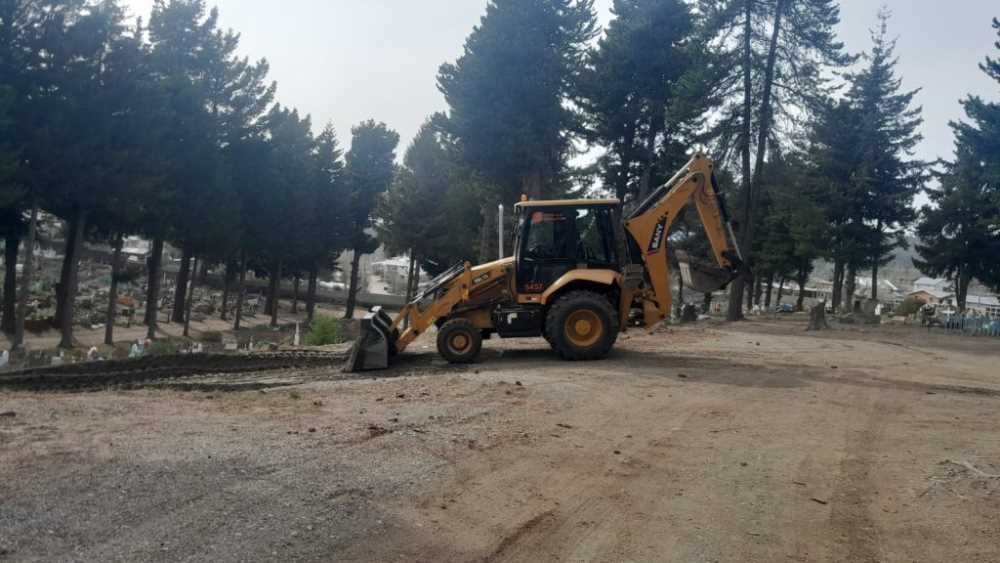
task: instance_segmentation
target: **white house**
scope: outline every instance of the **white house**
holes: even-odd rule
[[[951,283],[947,280],[938,278],[922,277],[914,281],[912,291],[913,292],[925,291],[932,294],[945,294],[951,292]]]

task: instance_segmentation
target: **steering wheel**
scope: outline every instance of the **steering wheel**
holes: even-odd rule
[[[526,259],[542,260],[546,258],[545,247],[541,244],[537,244],[537,245],[529,247],[526,252],[525,257]]]

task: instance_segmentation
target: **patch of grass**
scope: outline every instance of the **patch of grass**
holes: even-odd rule
[[[219,331],[206,331],[201,333],[200,340],[204,343],[222,343],[223,339],[223,334]]]
[[[296,390],[293,390],[289,392],[289,398],[295,400],[299,400],[303,397],[302,396],[300,392]]]
[[[309,346],[320,346],[343,343],[344,333],[342,321],[334,317],[326,316],[316,316],[313,321],[310,331],[306,336],[305,340],[305,344]]]
[[[158,339],[153,342],[147,351],[147,354],[153,356],[164,356],[177,355],[179,352],[179,347],[177,342],[171,339]]]

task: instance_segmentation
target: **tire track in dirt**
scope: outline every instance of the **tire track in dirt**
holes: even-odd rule
[[[522,561],[524,554],[518,549],[518,545],[527,535],[544,535],[547,528],[554,522],[553,511],[546,511],[532,518],[519,526],[509,535],[503,538],[495,550],[483,560],[483,563],[497,563],[510,560],[513,556],[515,561]]]
[[[858,563],[877,563],[882,560],[880,549],[879,531],[870,511],[871,503],[877,494],[871,473],[876,470],[875,455],[884,436],[888,418],[900,413],[900,408],[892,406],[881,393],[868,398],[864,408],[867,412],[860,427],[850,428],[845,452],[840,464],[840,475],[838,484],[831,502],[832,506],[831,521],[845,543],[846,553],[842,560]]]

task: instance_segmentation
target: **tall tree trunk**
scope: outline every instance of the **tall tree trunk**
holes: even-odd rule
[[[184,323],[186,309],[185,305],[191,273],[192,260],[193,252],[190,244],[184,243],[182,249],[182,258],[176,280],[174,295],[174,302],[170,322],[180,324]]]
[[[115,237],[113,245],[112,271],[108,297],[107,312],[107,316],[105,324],[105,334],[104,343],[110,346],[114,344],[114,329],[117,312],[118,288],[121,271],[122,252],[124,237],[120,231]]]
[[[309,272],[307,287],[306,307],[307,319],[307,324],[311,324],[314,320],[318,279],[318,266],[313,265]]]
[[[405,302],[408,303],[413,299],[413,284],[414,272],[416,260],[414,252],[411,250],[409,257],[405,293]]]
[[[158,236],[153,239],[151,254],[149,260],[145,320],[147,327],[147,338],[151,340],[155,338],[158,325],[158,321],[159,309],[158,305],[160,293],[162,274],[162,259],[164,244],[164,239]]]
[[[482,263],[490,262],[499,258],[497,255],[499,249],[497,240],[498,234],[498,227],[497,223],[498,219],[498,203],[490,201],[484,203],[481,212],[483,220],[480,235],[480,239],[479,258]]]
[[[411,250],[409,254],[408,269],[405,292],[405,303],[411,303],[413,297],[414,284],[413,286],[414,271],[416,260],[415,253]],[[409,328],[409,318],[408,316],[404,318],[403,327],[404,329]]]
[[[876,237],[874,254],[873,258],[872,275],[872,281],[871,296],[872,300],[878,300],[878,282],[880,263],[882,252],[882,243],[881,239],[882,235],[882,223],[880,218],[876,225]]]
[[[763,278],[759,275],[754,275],[754,294],[753,303],[756,307],[760,305],[763,294]]]
[[[709,315],[710,311],[713,298],[713,294],[710,292],[706,292],[704,295],[702,310],[703,314]]]
[[[185,304],[183,337],[189,337],[189,330],[195,289],[196,289],[198,278],[197,274],[199,261],[197,255],[194,258],[194,267],[192,270],[195,274],[191,276],[189,285],[190,287],[186,296]]]
[[[26,244],[21,284],[21,289],[18,301],[15,334],[12,349],[19,352],[24,349],[24,336],[27,311],[27,303],[33,278],[34,258],[34,250],[37,232],[37,221],[39,210],[38,200],[37,196],[32,196],[32,210],[29,225],[28,237]]]
[[[275,293],[276,293],[275,284],[276,279],[274,273],[274,266],[272,265],[268,277],[268,283],[267,290],[265,294],[264,315],[270,316],[273,309]]]
[[[784,13],[790,0],[778,0],[775,10],[774,21],[765,71],[762,96],[760,107],[760,125],[758,131],[756,154],[751,192],[751,212],[755,211],[759,204],[762,193],[765,162],[773,115],[772,98],[777,54]],[[752,222],[748,227],[749,236],[746,242],[748,247],[752,244],[754,228]]]
[[[846,303],[845,302],[847,312],[852,312],[854,309],[854,300],[856,289],[857,275],[856,270],[856,266],[852,261],[847,264],[845,281]]]
[[[301,278],[299,274],[295,273],[293,280],[293,299],[292,303],[291,312],[293,315],[297,315],[299,310],[299,298]]]
[[[0,331],[12,336],[16,331],[17,288],[17,263],[21,238],[19,233],[5,238],[5,275],[3,287],[2,320],[0,324]]]
[[[682,274],[678,267],[677,273],[677,296],[675,309],[678,319],[682,316],[684,304],[684,286]]]
[[[744,144],[741,148],[743,161],[744,191],[744,210],[740,244],[748,263],[752,268],[754,262],[753,255],[754,225],[755,213],[760,200],[763,182],[764,163],[767,152],[767,143],[770,133],[773,112],[772,97],[778,46],[784,15],[788,0],[778,0],[776,7],[772,32],[763,82],[763,88],[760,106],[760,121],[758,130],[755,165],[751,175],[749,160],[750,156],[749,140],[751,133],[750,121],[752,117],[752,89],[751,80],[752,48],[751,42],[752,32],[753,0],[746,0],[745,8],[743,57],[744,77],[744,122],[743,126]],[[732,287],[731,302],[736,301],[733,297],[742,295],[746,281],[742,278],[737,278]],[[730,320],[740,320],[731,312],[729,316]]]
[[[234,265],[232,261],[227,261],[224,275],[223,286],[223,292],[221,306],[220,320],[224,321],[228,321],[228,307],[232,284],[236,274]]]
[[[747,287],[747,291],[745,293],[745,309],[749,311],[752,309],[753,303],[753,293],[752,289],[756,276],[752,276],[750,279],[746,280]]]
[[[278,318],[281,286],[282,270],[283,264],[279,259],[276,264],[276,268],[272,274],[271,304],[270,317],[270,326],[273,328],[278,326]]]
[[[648,126],[648,137],[646,141],[646,156],[639,188],[639,202],[644,201],[650,194],[652,190],[652,184],[656,166],[656,139],[662,127],[662,118],[657,111],[650,119]]]
[[[71,263],[75,261],[74,254],[76,247],[75,241],[76,233],[76,224],[77,220],[75,216],[71,220],[64,222],[64,228],[65,241],[64,248],[64,255],[61,267],[60,278],[55,287],[56,303],[56,309],[54,319],[54,324],[56,328],[62,327],[65,313],[66,303],[66,299],[70,278]]]
[[[844,274],[844,262],[838,258],[834,264],[834,269],[831,300],[831,307],[833,311],[839,311],[842,303]]]
[[[630,179],[629,174],[633,158],[633,146],[635,139],[635,126],[630,124],[625,127],[624,138],[619,152],[620,166],[615,179],[615,183],[616,197],[622,202],[626,201]]]
[[[418,256],[415,260],[415,266],[412,280],[411,299],[416,298],[419,292],[419,285],[421,280],[421,276],[420,257]]]
[[[962,268],[959,272],[959,274],[956,279],[956,304],[959,311],[964,313],[966,311],[968,290],[971,281],[971,277],[968,273],[968,269]]]
[[[767,280],[766,286],[765,297],[765,309],[770,310],[772,301],[772,294],[774,287],[774,273],[769,273]]]
[[[522,187],[523,193],[527,195],[530,199],[535,200],[542,199],[543,193],[543,180],[541,170],[532,170],[522,178]]]
[[[776,300],[776,305],[780,307],[783,296],[785,281],[786,281],[784,276],[781,276],[778,288]]]
[[[752,36],[753,0],[744,0],[743,44],[741,61],[743,76],[743,115],[740,145],[741,169],[741,193],[743,200],[743,223],[740,227],[740,244],[748,260],[752,249],[747,244],[747,229],[751,222],[752,205],[751,182],[751,154],[750,139],[752,135],[751,119],[753,114],[752,87]],[[729,311],[726,318],[730,321],[737,321],[745,318],[742,311],[746,279],[739,277],[730,285]]]
[[[359,289],[358,284],[360,271],[359,273],[361,253],[357,248],[353,251],[352,263],[345,314],[344,318],[349,319],[353,318],[357,300],[357,293]]]
[[[799,293],[796,304],[796,311],[804,311],[804,302],[806,289],[805,288],[809,275],[808,269],[805,267],[799,268],[797,281],[799,289]]]
[[[69,263],[69,275],[64,295],[63,314],[60,327],[61,333],[60,348],[68,349],[73,347],[73,331],[75,300],[78,288],[79,274],[79,261],[86,225],[86,214],[85,210],[78,210],[74,225],[74,244],[72,250],[72,258]]]
[[[234,330],[238,332],[241,328],[242,314],[242,310],[245,299],[245,284],[247,260],[245,251],[242,251],[239,266],[239,272],[237,290],[237,301],[235,311]]]

